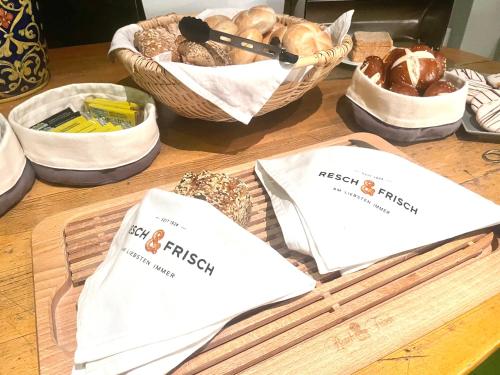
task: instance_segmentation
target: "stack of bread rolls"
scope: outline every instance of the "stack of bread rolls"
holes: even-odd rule
[[[321,29],[318,24],[306,21],[286,26],[280,23],[276,14],[270,6],[260,5],[237,13],[232,19],[222,15],[214,15],[205,19],[210,28],[219,31],[266,44],[278,43],[288,51],[300,56],[309,56],[319,51],[333,48],[330,35]],[[205,43],[196,43],[188,41],[181,35],[176,27],[160,28],[139,31],[135,34],[134,45],[145,57],[154,57],[160,53],[170,51],[172,55],[172,61],[203,66],[219,66],[237,64],[246,64],[267,59],[267,57],[255,54],[248,51],[210,41]]]
[[[456,91],[457,89],[453,84],[442,80],[446,67],[446,59],[439,51],[435,51],[431,48],[423,44],[419,44],[409,48],[396,48],[387,54],[383,59],[377,56],[371,56],[367,57],[359,69],[378,85],[393,92],[405,95],[414,96],[433,96],[440,95]]]

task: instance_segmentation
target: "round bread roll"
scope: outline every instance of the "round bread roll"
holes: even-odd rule
[[[454,85],[449,82],[445,81],[436,81],[428,87],[425,91],[423,96],[428,97],[428,96],[432,96],[441,95],[457,91],[457,89]]]
[[[172,51],[175,46],[176,35],[161,27],[139,31],[134,34],[134,46],[145,56],[151,58],[163,52]]]
[[[409,49],[413,52],[420,51],[426,51],[431,53],[433,52],[432,48],[424,44],[418,44],[413,46]]]
[[[405,50],[402,48],[396,48],[391,51],[383,58],[384,65],[384,69],[386,80],[385,78],[384,88],[389,89],[391,85],[390,78],[390,71],[395,61],[405,54]]]
[[[184,175],[179,183],[174,190],[175,193],[200,199],[207,201],[241,226],[245,226],[249,221],[251,213],[251,200],[248,187],[244,182],[234,177],[231,177],[224,173],[212,173],[205,170],[199,173],[188,172]]]
[[[435,56],[437,65],[438,67],[438,74],[440,80],[443,76],[445,71],[446,71],[446,67],[447,61],[445,56],[438,51],[433,51],[433,55]]]
[[[331,49],[333,46],[330,35],[321,29],[319,25],[311,22],[305,22],[303,23],[293,24],[287,27],[287,29],[282,39],[282,46],[289,52],[301,56],[310,56],[319,51]]]
[[[216,24],[212,29],[229,34],[236,35],[238,32],[238,27],[235,23],[230,20],[225,20]]]
[[[274,38],[278,38],[280,44],[281,46],[282,39],[284,34],[285,34],[287,27],[281,24],[278,23],[274,24],[279,26],[277,27],[273,27],[273,29],[265,35],[263,39],[263,43],[267,44],[271,44],[271,42]],[[255,61],[259,61],[268,60],[271,58],[264,56],[260,55],[256,55]]]
[[[270,40],[271,40],[271,36],[278,36],[279,40],[281,41],[284,34],[286,30],[286,26],[278,22],[276,22],[273,26],[271,30],[266,33],[263,37],[263,43],[269,44]]]
[[[411,96],[419,96],[419,92],[412,86],[404,84],[397,83],[393,83],[390,87],[390,91],[401,94]]]
[[[380,57],[376,56],[368,56],[360,67],[360,71],[362,72],[374,82],[378,85],[382,86],[384,84],[385,78],[384,65],[383,61]]]
[[[177,44],[177,51],[180,56],[180,61],[187,64],[202,66],[218,66],[229,65],[231,61],[226,48],[218,43],[211,41],[202,44],[186,40],[183,36],[179,36],[176,42]]]
[[[240,32],[245,31],[248,29],[257,29],[260,33],[262,35],[270,31],[275,23],[276,23],[277,17],[274,11],[271,7],[264,5],[260,5],[251,8],[247,10],[242,11],[235,15],[233,22],[237,25]]]
[[[257,55],[254,53],[233,47],[230,52],[229,56],[233,64],[245,64],[252,63],[255,59]],[[238,36],[258,42],[262,42],[262,34],[256,29],[252,28],[246,30],[239,33]]]
[[[232,20],[228,17],[223,15],[212,15],[214,16],[210,16],[203,20],[209,25],[209,27],[213,29],[218,23],[225,21],[230,21]]]
[[[396,60],[392,66],[389,77],[392,84],[396,83],[410,85],[414,87],[421,92],[425,91],[426,88],[439,79],[439,70],[436,59],[433,54],[425,50],[413,51],[406,49],[405,54]]]

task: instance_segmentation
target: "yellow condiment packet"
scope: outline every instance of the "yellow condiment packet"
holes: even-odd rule
[[[119,125],[123,127],[132,127],[137,125],[139,117],[139,111],[134,110],[126,108],[112,107],[108,106],[98,103],[89,103],[87,106],[88,111],[91,116],[99,120],[103,119],[107,122]]]
[[[88,121],[86,118],[80,115],[81,116],[79,116],[64,123],[50,130],[52,132],[60,132],[77,133],[81,129],[89,126]]]
[[[88,104],[98,104],[107,106],[112,107],[126,108],[134,110],[138,110],[141,108],[137,103],[125,101],[121,101],[103,98],[95,97],[90,97],[85,99],[85,103]]]

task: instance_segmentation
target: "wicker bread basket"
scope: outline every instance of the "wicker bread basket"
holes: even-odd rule
[[[157,100],[165,104],[180,115],[191,118],[197,118],[211,121],[232,122],[237,121],[215,105],[208,101],[191,90],[151,59],[127,49],[118,49],[113,52],[115,58],[122,63],[138,85],[148,92]],[[336,46],[329,50],[321,51],[314,55],[315,65],[300,82],[286,82],[277,89],[256,116],[261,115],[282,107],[303,96],[306,92],[314,87],[329,74],[334,67],[339,64],[352,48],[352,39],[347,35],[341,45]],[[178,23],[184,16],[176,14],[169,14],[140,22],[139,25],[144,29],[154,28],[167,25],[171,23]],[[304,22],[301,18],[285,15],[278,15],[278,22],[285,25]]]

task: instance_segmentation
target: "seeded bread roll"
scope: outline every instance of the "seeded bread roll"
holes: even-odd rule
[[[249,191],[247,185],[240,180],[223,173],[212,173],[205,170],[199,173],[188,172],[184,175],[179,183],[175,188],[175,193],[204,200],[211,204],[227,216],[240,225],[244,227],[249,222],[251,211],[251,201]]]
[[[179,36],[176,41],[177,47],[177,51],[180,56],[180,61],[188,64],[202,66],[218,66],[229,65],[231,61],[226,48],[220,44],[212,41],[209,41],[205,43],[197,43],[186,40],[183,36]]]
[[[149,29],[136,32],[134,36],[134,46],[145,56],[151,58],[161,53],[174,50],[175,42],[177,35],[173,32],[171,32],[161,26],[157,28]]]

